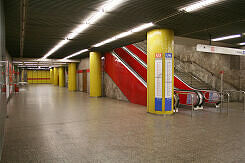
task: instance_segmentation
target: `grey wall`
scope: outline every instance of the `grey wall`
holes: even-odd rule
[[[83,58],[85,59],[81,59],[81,61],[78,65],[77,70],[85,70],[90,69],[89,60],[89,58]],[[80,91],[84,91],[82,90],[83,86],[83,73],[78,73],[77,76],[78,76],[78,80],[77,84],[78,88],[76,88]],[[90,84],[89,86],[90,82],[90,74],[91,73],[87,72],[87,90],[88,94],[90,90]]]
[[[125,96],[119,88],[110,77],[108,74],[104,72],[103,87],[104,96],[120,100],[127,101],[128,101],[127,97]]]
[[[3,146],[3,141],[4,131],[4,127],[6,116],[6,94],[2,93],[1,91],[2,85],[5,80],[3,80],[3,77],[1,73],[0,74],[0,85],[1,83],[0,90],[0,159],[1,161],[1,157]],[[3,4],[3,0],[0,0],[0,61],[4,60],[3,59],[5,54],[5,30],[4,15]],[[2,70],[2,66],[5,66],[5,64],[1,62],[0,62],[0,73]]]

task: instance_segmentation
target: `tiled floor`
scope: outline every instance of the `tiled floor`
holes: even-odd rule
[[[7,121],[5,142],[2,162],[75,162],[110,162],[114,163],[119,162],[211,162],[229,162],[245,162],[245,113],[242,112],[242,104],[231,104],[231,109],[228,117],[225,112],[221,113],[217,112],[215,108],[198,112],[197,111],[191,119],[189,110],[182,110],[173,116],[159,116],[146,113],[146,107],[107,98],[89,98],[87,94],[80,92],[68,92],[66,88],[60,88],[50,85],[34,85],[28,87],[26,91],[23,90],[12,99],[9,105],[8,112],[9,118]]]

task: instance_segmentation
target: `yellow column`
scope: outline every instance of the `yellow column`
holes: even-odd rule
[[[69,63],[68,70],[68,90],[71,91],[76,91],[76,63]]]
[[[173,105],[174,83],[174,33],[172,30],[164,29],[155,29],[147,32],[147,91],[147,112],[157,114],[173,114]]]
[[[59,78],[58,80],[59,75],[58,72],[58,68],[56,66],[54,69],[54,82],[53,83],[54,85],[58,85],[59,83]]]
[[[64,67],[59,67],[59,87],[65,87],[65,78]]]
[[[101,82],[101,54],[97,52],[90,52],[90,96],[93,97],[98,97],[102,95]]]
[[[54,72],[52,67],[50,70],[50,83],[53,84],[54,82]]]

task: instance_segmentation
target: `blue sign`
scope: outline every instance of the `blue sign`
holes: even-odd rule
[[[165,58],[172,58],[172,53],[165,53]]]
[[[155,111],[162,111],[162,98],[155,98]]]
[[[172,99],[170,98],[165,98],[165,111],[171,111],[172,109]]]

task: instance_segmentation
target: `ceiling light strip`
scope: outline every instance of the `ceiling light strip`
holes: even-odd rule
[[[99,47],[103,45],[107,44],[114,41],[128,36],[134,34],[132,33],[136,33],[151,27],[155,25],[152,23],[145,23],[126,32],[121,33],[115,36],[105,40],[92,46],[93,47]],[[64,58],[63,59],[65,60],[81,54],[86,52],[90,50],[87,49],[84,49],[80,51],[72,54]]]
[[[106,3],[99,7],[96,12],[91,13],[84,21],[75,28],[66,36],[65,36],[64,40],[61,41],[56,45],[48,52],[42,57],[42,59],[46,59],[47,58],[59,49],[65,45],[72,39],[73,39],[85,30],[90,27],[91,24],[95,24],[99,20],[106,15],[106,12],[109,12],[113,10],[118,7],[121,3],[125,2],[125,0],[107,0]]]
[[[192,4],[187,6],[180,9],[180,11],[191,12],[201,9],[214,4],[218,3],[222,1],[225,1],[223,0],[200,0],[202,1],[198,1]]]
[[[238,38],[242,36],[241,34],[235,34],[237,35],[233,35],[221,37],[212,39],[212,41],[219,41],[231,39],[236,38]]]
[[[133,34],[134,33],[139,32],[146,29],[151,27],[155,25],[152,23],[145,23],[147,24],[143,24],[126,32],[121,33],[115,36],[101,42],[94,45],[92,46],[95,47],[99,47],[101,46],[109,43],[119,39]]]
[[[245,42],[241,42],[243,43],[241,43],[237,44],[242,46],[245,45]]]

